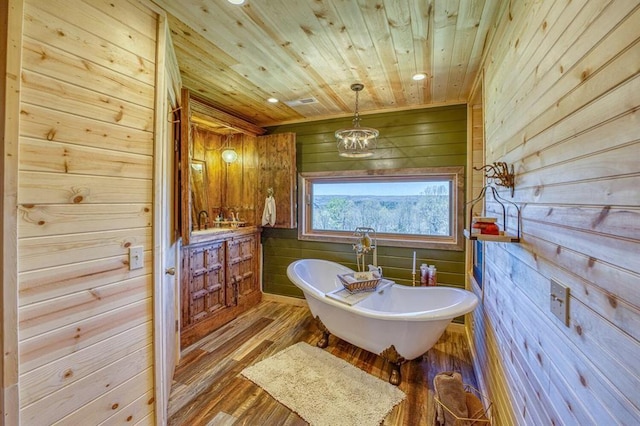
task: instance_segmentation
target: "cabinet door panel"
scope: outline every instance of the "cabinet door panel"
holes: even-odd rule
[[[189,252],[189,273],[190,277],[189,286],[189,323],[192,324],[203,320],[218,311],[226,307],[226,290],[224,284],[224,244],[219,243],[211,245],[192,249]]]
[[[261,224],[265,198],[268,194],[268,188],[272,188],[276,206],[276,220],[273,227],[291,229],[297,226],[296,194],[297,182],[296,155],[296,135],[292,133],[279,133],[258,137],[258,165],[259,169],[257,191],[257,198],[256,223]]]
[[[257,239],[255,235],[251,235],[232,239],[228,243],[228,273],[229,279],[235,287],[234,289],[237,293],[237,297],[243,297],[257,290],[258,277],[256,272],[257,268],[257,260],[256,256],[257,248]]]

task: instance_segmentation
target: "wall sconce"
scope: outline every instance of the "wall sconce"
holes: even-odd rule
[[[229,142],[232,136],[231,135],[227,135],[225,142],[225,149],[222,151],[221,156],[222,158],[225,163],[230,164],[234,162],[238,159],[238,155],[236,151],[231,147],[229,146]]]
[[[223,160],[224,161],[229,164],[235,162],[239,156],[233,148],[228,148],[223,151],[221,155]]]

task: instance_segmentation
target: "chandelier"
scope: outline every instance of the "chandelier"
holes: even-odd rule
[[[345,157],[359,158],[372,156],[376,146],[376,139],[379,134],[378,130],[372,128],[360,127],[360,119],[358,111],[358,94],[364,88],[363,84],[357,83],[351,84],[351,89],[356,92],[355,114],[353,120],[353,125],[351,128],[341,129],[335,132],[339,155]]]

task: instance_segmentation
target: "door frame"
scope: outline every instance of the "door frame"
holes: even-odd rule
[[[18,309],[17,248],[17,209],[20,100],[23,17],[24,0],[8,0],[0,12],[0,21],[3,25],[0,31],[0,45],[5,46],[5,52],[0,55],[0,67],[2,71],[2,82],[0,82],[0,97],[2,104],[0,108],[0,132],[2,136],[2,145],[0,149],[2,156],[3,167],[0,173],[0,183],[3,193],[0,203],[2,214],[2,225],[0,229],[0,237],[2,238],[0,284],[0,314],[1,318],[0,345],[0,424],[14,425],[19,423],[18,323],[17,314]]]
[[[172,379],[169,366],[175,366],[179,353],[179,333],[175,331],[173,340],[168,339],[169,332],[166,328],[165,307],[167,301],[163,298],[167,269],[165,254],[171,247],[172,242],[165,237],[175,230],[166,230],[171,224],[170,218],[175,209],[165,209],[167,203],[166,194],[174,189],[173,182],[168,182],[166,178],[167,167],[173,167],[170,156],[175,144],[169,130],[173,123],[172,115],[166,112],[178,108],[180,83],[179,74],[173,68],[178,69],[173,50],[166,14],[161,10],[153,8],[158,15],[156,55],[155,118],[154,128],[153,229],[153,290],[154,370],[154,392],[156,425],[166,425],[168,418],[168,403]],[[174,278],[179,280],[178,255],[181,251],[179,238],[175,243],[175,257],[174,261],[175,273]],[[180,302],[176,293],[170,310],[176,312],[176,304]],[[170,323],[171,330],[175,330],[174,325]]]

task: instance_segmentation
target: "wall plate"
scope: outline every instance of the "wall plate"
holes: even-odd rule
[[[554,279],[551,279],[550,284],[550,311],[568,327],[569,325],[569,288]]]
[[[138,269],[143,268],[144,264],[144,246],[134,246],[129,248],[129,260],[130,270]]]

